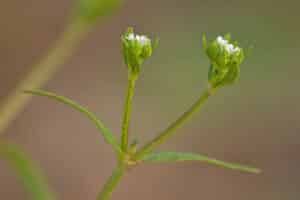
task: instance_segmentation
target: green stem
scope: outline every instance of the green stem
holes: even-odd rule
[[[97,200],[108,200],[111,196],[113,191],[116,187],[120,181],[122,177],[124,174],[125,170],[125,166],[118,166],[113,172],[110,178],[108,179],[99,195],[98,194]]]
[[[10,124],[30,101],[31,97],[30,95],[23,95],[21,91],[28,89],[37,89],[43,86],[60,68],[68,57],[70,57],[75,49],[74,48],[88,31],[89,29],[89,25],[84,23],[81,21],[77,21],[70,24],[62,35],[57,41],[44,59],[40,62],[33,66],[30,72],[19,82],[15,88],[3,101],[0,107],[0,134],[5,131]]]
[[[124,112],[122,126],[122,127],[121,146],[123,151],[126,152],[128,147],[128,136],[130,120],[131,116],[132,106],[132,102],[134,94],[135,89],[135,85],[137,78],[138,77],[130,74],[129,77],[128,81],[127,94],[126,100],[124,108]]]
[[[166,129],[151,141],[140,149],[135,156],[135,159],[140,160],[143,156],[152,151],[159,145],[166,141],[167,139],[173,135],[178,128],[179,128],[192,117],[194,113],[198,112],[211,94],[212,94],[212,90],[211,89],[207,89],[193,105],[182,115]]]

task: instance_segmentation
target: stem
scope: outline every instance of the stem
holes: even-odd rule
[[[62,35],[57,41],[44,59],[32,67],[32,70],[19,82],[15,88],[3,101],[0,107],[0,134],[5,131],[10,124],[30,101],[31,97],[30,95],[22,95],[22,91],[28,89],[37,89],[43,86],[60,68],[68,57],[70,57],[75,49],[74,48],[88,31],[90,27],[85,23],[79,20],[75,22],[70,24]]]
[[[108,179],[99,195],[98,194],[97,200],[108,200],[111,196],[113,191],[116,187],[120,181],[122,177],[123,176],[125,171],[125,167],[121,165],[114,170],[110,178]]]
[[[135,89],[135,85],[137,78],[137,76],[130,74],[129,77],[128,81],[127,94],[126,100],[124,108],[124,112],[122,126],[121,146],[121,147],[124,152],[128,151],[127,150],[128,146],[128,134],[130,121],[132,108],[132,102],[134,94]]]
[[[211,94],[212,94],[212,89],[208,89],[204,91],[204,92],[196,102],[182,115],[166,129],[163,131],[155,138],[147,144],[140,149],[135,156],[135,159],[139,160],[140,159],[145,155],[150,152],[159,145],[166,141],[167,139],[173,135],[178,128],[179,128],[192,117],[194,113],[198,112]]]

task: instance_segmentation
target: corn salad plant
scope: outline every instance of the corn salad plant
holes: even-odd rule
[[[196,112],[200,111],[206,101],[220,89],[228,85],[232,85],[238,81],[240,74],[240,66],[243,62],[245,58],[244,49],[239,46],[238,42],[232,40],[229,34],[224,36],[219,36],[215,39],[208,41],[204,35],[202,39],[203,48],[209,59],[210,63],[208,74],[208,87],[200,96],[198,100],[185,112],[176,120],[154,138],[140,148],[137,148],[137,143],[129,141],[129,130],[133,98],[136,84],[141,73],[145,61],[150,58],[158,43],[156,39],[151,39],[145,35],[136,34],[132,28],[129,28],[121,37],[122,50],[125,63],[128,69],[128,84],[123,116],[121,127],[122,132],[120,139],[101,121],[99,117],[85,107],[68,98],[49,92],[41,90],[30,90],[24,91],[28,94],[47,97],[56,101],[64,104],[78,111],[88,118],[96,127],[102,135],[104,139],[112,148],[118,162],[110,177],[99,194],[96,200],[106,200],[110,198],[114,190],[123,176],[129,169],[142,164],[152,162],[162,163],[167,162],[196,161],[234,170],[251,173],[260,173],[259,169],[238,164],[218,160],[201,154],[184,152],[157,152],[156,148],[167,140],[176,133],[178,129],[191,119]]]

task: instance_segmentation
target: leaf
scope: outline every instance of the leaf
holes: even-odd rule
[[[225,168],[252,173],[258,173],[262,172],[259,169],[238,164],[226,162],[225,161],[217,160],[213,158],[210,158],[206,156],[192,153],[169,152],[168,152],[162,152],[158,153],[152,153],[148,155],[146,155],[143,159],[144,161],[159,162],[163,162],[184,161],[199,161]]]
[[[0,157],[6,160],[12,168],[16,171],[18,176],[22,181],[25,187],[32,195],[32,199],[37,200],[55,200],[54,194],[50,190],[46,180],[41,171],[34,162],[31,161],[16,145],[0,142]]]
[[[112,145],[114,149],[117,153],[121,153],[122,152],[116,138],[109,129],[105,127],[103,123],[100,121],[96,115],[88,110],[88,109],[65,97],[57,95],[53,93],[48,92],[41,90],[26,90],[28,91],[23,91],[26,93],[39,96],[44,96],[57,101],[66,105],[67,105],[83,114],[94,123],[96,127],[100,132],[103,136],[104,138],[107,143]]]

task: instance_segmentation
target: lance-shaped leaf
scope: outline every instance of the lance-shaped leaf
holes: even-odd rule
[[[121,150],[116,138],[112,133],[99,119],[95,114],[91,112],[86,108],[73,101],[72,100],[62,96],[56,95],[56,94],[40,90],[26,90],[28,91],[23,91],[26,93],[39,96],[44,96],[57,101],[66,105],[67,105],[83,114],[94,123],[96,127],[104,137],[104,138],[107,143],[112,145],[114,149],[117,153],[121,153]]]
[[[242,171],[252,173],[260,173],[260,170],[256,168],[250,167],[243,165],[232,163],[227,162],[219,160],[202,155],[191,153],[171,152],[160,152],[158,153],[151,153],[147,155],[143,158],[144,161],[157,162],[164,162],[185,161],[198,161],[210,164],[217,166],[234,170]]]
[[[54,200],[55,196],[50,190],[47,183],[46,179],[43,175],[41,171],[34,162],[29,159],[22,150],[19,149],[16,145],[0,142],[0,159],[6,160],[11,167],[17,172],[18,177],[22,182],[25,187],[31,194],[33,200]]]

